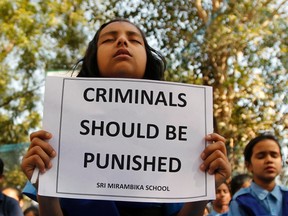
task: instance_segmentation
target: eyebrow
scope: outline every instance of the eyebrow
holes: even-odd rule
[[[115,36],[120,32],[116,31],[109,31],[107,32],[106,32],[100,35],[99,39],[103,37],[111,35]],[[140,33],[133,31],[126,31],[125,33],[129,36],[136,36],[142,38],[142,35]]]
[[[264,151],[260,151],[256,153],[255,154],[255,155],[264,154],[272,154],[270,153],[274,154],[272,153],[276,154],[279,154],[280,156],[281,153],[275,150],[276,151],[268,151],[262,150]]]

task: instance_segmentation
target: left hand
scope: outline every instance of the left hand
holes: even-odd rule
[[[210,174],[215,174],[215,184],[216,188],[219,186],[231,176],[231,165],[227,157],[227,153],[225,143],[225,138],[216,133],[211,133],[213,134],[210,134],[205,137],[206,141],[211,142],[204,150],[201,155],[203,162],[200,167],[201,171],[206,171]]]

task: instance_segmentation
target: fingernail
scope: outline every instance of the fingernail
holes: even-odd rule
[[[200,155],[201,159],[205,159],[206,156],[204,152],[202,152],[201,157]]]
[[[51,152],[51,157],[55,157],[56,156],[56,152],[54,151]]]
[[[46,137],[49,138],[52,136],[51,133],[47,132],[46,133]]]
[[[205,166],[206,165],[202,164],[201,163],[200,168],[202,171],[205,171]]]

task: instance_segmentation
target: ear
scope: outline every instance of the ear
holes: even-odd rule
[[[246,161],[245,164],[246,167],[249,172],[253,173],[253,167],[251,163]]]

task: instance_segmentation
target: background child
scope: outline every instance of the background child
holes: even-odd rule
[[[230,184],[231,190],[232,197],[238,190],[240,190],[242,188],[246,188],[250,186],[251,184],[252,178],[249,174],[243,173],[245,174],[239,174],[233,177]]]
[[[247,168],[253,175],[253,181],[250,187],[239,190],[233,197],[233,199],[230,204],[229,215],[237,216],[238,215],[267,215],[274,216],[288,215],[287,209],[288,205],[286,198],[287,196],[287,188],[277,185],[275,181],[276,177],[280,174],[282,166],[281,146],[275,137],[268,134],[264,134],[252,139],[247,145],[244,150],[245,164]]]
[[[0,192],[0,215],[7,216],[23,216],[22,210],[17,200],[2,193],[2,189]],[[4,179],[4,174],[3,176],[4,168],[4,163],[2,159],[0,157],[0,184]]]
[[[213,206],[211,213],[207,216],[216,216],[221,215],[229,211],[229,203],[231,199],[231,196],[230,187],[227,182],[223,182],[216,190],[216,199],[212,201],[212,208]]]

